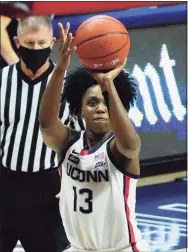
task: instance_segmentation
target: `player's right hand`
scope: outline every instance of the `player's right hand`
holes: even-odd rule
[[[115,68],[116,69],[109,70],[109,71],[105,73],[93,71],[92,73],[92,70],[88,71],[92,76],[98,83],[103,91],[108,91],[109,87],[113,81],[118,75],[125,67],[127,60],[127,58],[125,58],[124,62],[120,65]]]
[[[71,57],[72,53],[76,50],[76,47],[74,45],[74,38],[73,38],[71,33],[69,33],[70,25],[69,21],[66,25],[66,28],[64,29],[62,24],[60,23],[58,23],[60,34],[60,48],[59,55],[57,63],[57,67],[61,69],[63,71],[67,70],[70,64]]]

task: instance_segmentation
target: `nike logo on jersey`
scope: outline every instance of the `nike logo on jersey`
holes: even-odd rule
[[[81,153],[76,152],[75,149],[71,152],[74,154],[79,155]]]

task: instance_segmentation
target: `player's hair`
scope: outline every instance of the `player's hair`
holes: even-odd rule
[[[97,84],[95,79],[90,75],[84,67],[78,67],[68,73],[65,79],[63,93],[62,92],[61,102],[65,102],[66,101],[69,103],[70,115],[74,117],[80,118],[81,115],[82,99],[87,89]],[[134,105],[134,101],[136,100],[136,90],[137,82],[129,73],[124,70],[122,70],[118,76],[114,79],[114,84],[115,86],[121,101],[123,105],[127,112],[129,111],[130,107]]]
[[[18,26],[17,29],[17,33],[18,37],[22,35],[24,26],[25,27],[28,27],[32,29],[34,31],[38,31],[38,30],[41,26],[45,26],[48,27],[51,32],[53,32],[53,29],[51,19],[49,16],[29,16],[19,20]]]

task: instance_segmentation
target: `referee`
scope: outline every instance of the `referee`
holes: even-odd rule
[[[21,60],[16,64],[3,68],[0,73],[0,93],[1,97],[0,118],[1,135],[0,146],[0,252],[12,252],[18,240],[20,240],[26,252],[60,252],[68,245],[59,211],[59,203],[56,197],[60,190],[60,178],[58,168],[58,163],[54,152],[47,148],[43,142],[39,129],[38,115],[40,102],[42,96],[54,69],[54,65],[49,58],[51,50],[55,41],[50,18],[42,16],[32,16],[20,20],[18,26],[17,35],[14,39],[17,46],[19,55]],[[68,119],[64,112],[66,107],[60,106],[60,117],[62,121]]]

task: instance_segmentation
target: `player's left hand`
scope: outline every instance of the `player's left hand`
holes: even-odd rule
[[[99,85],[100,83],[101,88],[103,91],[108,90],[109,85],[113,82],[113,81],[125,67],[127,60],[127,58],[125,58],[124,62],[120,65],[114,69],[109,71],[110,72],[105,73],[97,72],[98,73],[90,71],[89,71],[91,75],[92,75],[94,79],[95,78],[98,83]]]
[[[62,23],[58,23],[59,28],[60,32],[60,47],[59,56],[57,62],[57,67],[64,71],[69,67],[72,53],[76,50],[76,47],[74,45],[74,39],[71,33],[69,33],[70,25],[70,23],[68,22],[64,30]]]

